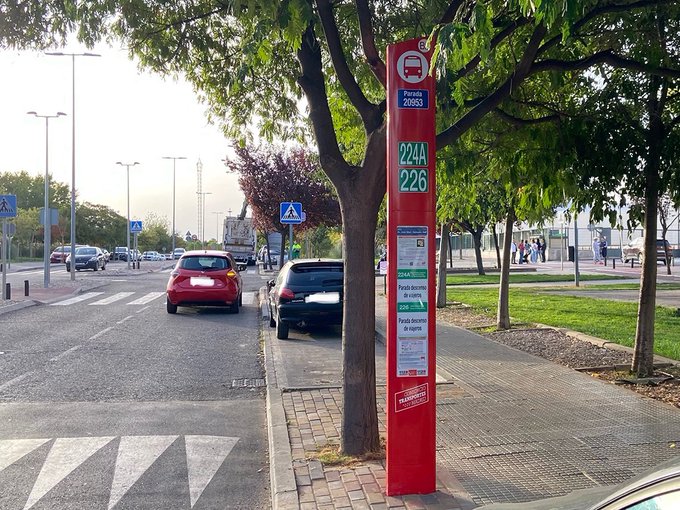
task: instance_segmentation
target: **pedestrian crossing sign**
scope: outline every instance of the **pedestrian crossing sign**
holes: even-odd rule
[[[299,202],[281,202],[280,205],[280,222],[284,224],[298,224],[302,223],[303,219],[302,204]]]
[[[17,202],[16,195],[0,195],[0,217],[17,217]]]
[[[142,232],[143,228],[142,229],[143,226],[142,221],[138,220],[132,220],[134,221],[130,221],[130,232],[133,233],[137,233]]]

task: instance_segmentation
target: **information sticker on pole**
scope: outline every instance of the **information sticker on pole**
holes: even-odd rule
[[[432,50],[424,37],[390,45],[387,49],[387,75],[388,115],[387,150],[388,230],[387,400],[386,491],[388,495],[432,493],[436,490],[435,439],[436,435],[435,367],[436,363],[435,308],[435,80],[430,74]]]

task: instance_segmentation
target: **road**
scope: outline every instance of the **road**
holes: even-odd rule
[[[264,391],[264,377],[259,354],[259,312],[255,293],[264,281],[258,274],[243,274],[245,284],[244,305],[238,315],[219,309],[180,309],[176,316],[165,313],[164,291],[169,271],[115,277],[108,271],[96,273],[79,273],[79,278],[98,278],[102,285],[75,298],[3,314],[0,341],[0,509],[74,509],[182,509],[269,508],[267,442]]]

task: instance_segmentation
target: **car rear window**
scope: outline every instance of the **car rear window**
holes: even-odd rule
[[[229,269],[231,266],[229,260],[224,257],[202,255],[200,256],[191,256],[183,257],[179,262],[179,267],[185,269],[189,270],[204,271]]]
[[[343,266],[339,265],[327,265],[294,265],[290,270],[287,283],[291,285],[302,286],[306,285],[323,287],[336,286],[343,286]]]

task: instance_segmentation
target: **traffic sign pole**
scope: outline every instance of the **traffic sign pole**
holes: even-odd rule
[[[3,300],[7,300],[6,291],[6,276],[7,272],[6,261],[6,256],[7,234],[6,236],[7,228],[7,219],[3,217],[2,234],[2,246],[1,250],[2,252],[1,256],[2,264],[2,292]]]
[[[411,39],[387,47],[387,71],[388,119],[387,142],[388,235],[387,396],[386,491],[388,495],[432,493],[436,488],[436,467],[435,450],[436,428],[435,374],[436,368],[435,289],[435,107],[434,79],[429,72],[431,54],[426,39]]]

